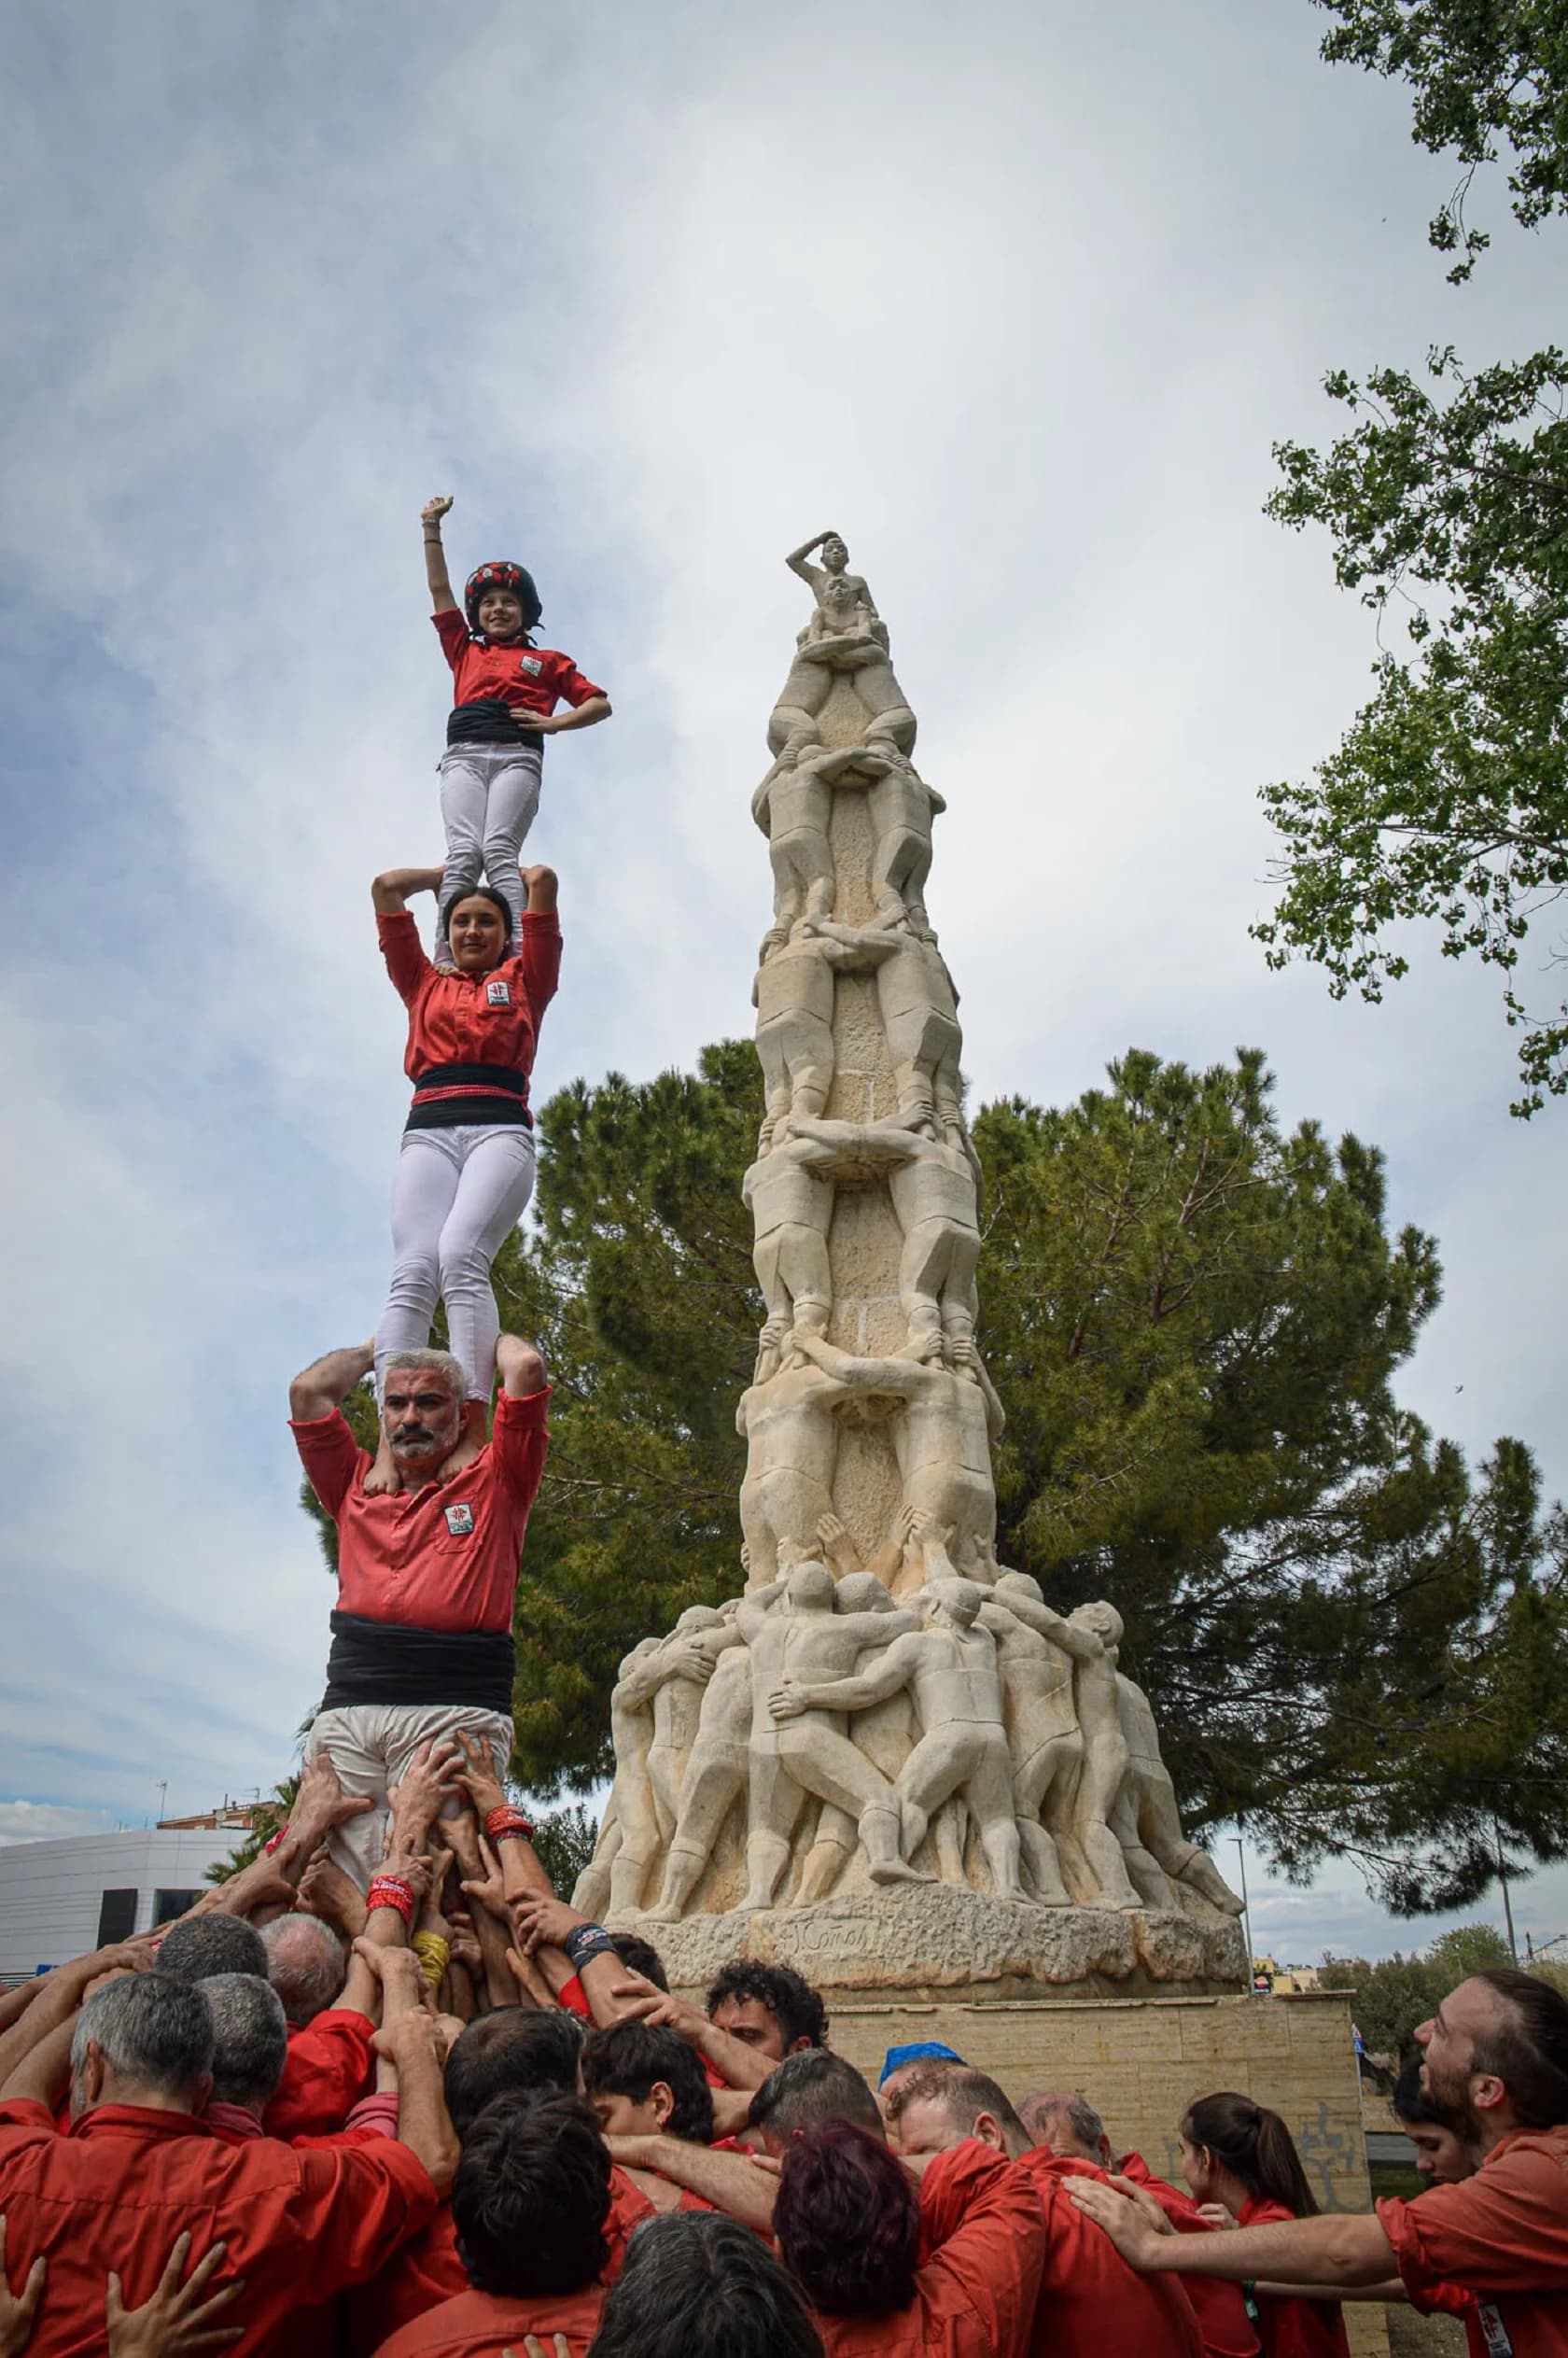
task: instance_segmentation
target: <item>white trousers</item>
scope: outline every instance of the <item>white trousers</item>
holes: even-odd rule
[[[519,871],[520,849],[536,814],[541,787],[542,751],[539,746],[456,745],[448,748],[440,765],[441,815],[446,839],[445,863],[438,899],[434,957],[437,963],[450,963],[450,952],[441,930],[441,913],[455,892],[470,890],[483,878],[506,899],[511,914],[513,949],[521,947],[525,897]]]
[[[401,1349],[426,1349],[438,1298],[445,1307],[450,1349],[464,1367],[469,1399],[490,1400],[499,1321],[489,1272],[496,1254],[523,1214],[532,1193],[536,1170],[533,1132],[520,1123],[408,1131],[404,1135],[392,1197],[391,1218],[394,1262],[388,1296],[374,1339],[378,1397],[386,1356]]]
[[[318,1712],[304,1747],[307,1760],[326,1751],[346,1795],[371,1795],[375,1808],[343,1824],[329,1836],[330,1856],[364,1890],[383,1859],[388,1818],[386,1794],[403,1777],[416,1752],[427,1743],[460,1730],[488,1746],[503,1780],[512,1747],[512,1723],[497,1713],[469,1706],[429,1705],[347,1705]],[[457,1803],[441,1814],[456,1815]]]

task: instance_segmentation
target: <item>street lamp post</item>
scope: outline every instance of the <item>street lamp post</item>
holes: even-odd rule
[[[1251,1926],[1245,1867],[1244,1844],[1241,1836],[1232,1838],[1239,1854],[1239,1876],[1243,1907],[1243,1923],[1245,1928],[1246,1958],[1243,1980],[1245,1992],[1250,1995],[1253,1989],[1254,1950]]]

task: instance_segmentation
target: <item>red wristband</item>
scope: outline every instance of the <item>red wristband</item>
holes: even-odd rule
[[[399,1876],[379,1875],[371,1882],[366,1898],[367,1918],[380,1907],[393,1907],[401,1916],[406,1929],[412,1928],[414,1911],[414,1896],[411,1886]]]
[[[533,1825],[514,1804],[503,1804],[488,1812],[485,1822],[485,1833],[492,1842],[498,1842],[509,1837],[520,1837],[532,1843],[535,1831]]]
[[[271,1856],[282,1845],[289,1831],[287,1822],[264,1844],[264,1855]]]

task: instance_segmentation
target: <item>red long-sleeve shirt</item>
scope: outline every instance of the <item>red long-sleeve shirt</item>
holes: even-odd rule
[[[1169,2276],[1141,2276],[1121,2257],[1103,2231],[1072,2203],[1067,2188],[1071,2177],[1089,2176],[1104,2182],[1109,2173],[1084,2159],[1054,2157],[1046,2148],[1032,2148],[1022,2156],[1019,2167],[1030,2177],[1047,2223],[1046,2254],[1030,2347],[1035,2358],[1104,2358],[1107,2351],[1137,2352],[1137,2358],[1201,2358],[1201,2337],[1193,2307],[1182,2284]]]
[[[974,2140],[935,2156],[921,2178],[922,2243],[931,2254],[917,2271],[915,2298],[903,2309],[878,2314],[815,2315],[828,2358],[1025,2358],[1029,2351],[1046,2244],[1046,2225],[1038,2196],[1026,2170]],[[1120,2346],[1104,2335],[1095,2352],[1100,2358]]]
[[[1205,2358],[1256,2358],[1261,2344],[1248,2314],[1245,2296],[1239,2285],[1216,2278],[1183,2275],[1182,2281],[1197,2317]],[[1141,2155],[1132,2152],[1115,2163],[1116,2173],[1149,2190],[1179,2233],[1213,2233],[1190,2196],[1153,2175]]]
[[[319,2013],[306,2027],[290,2027],[284,2075],[263,2115],[266,2134],[288,2141],[303,2137],[328,2135],[341,2128],[370,2077],[374,2026],[364,2014],[335,2007]]]
[[[533,1066],[539,1024],[558,985],[562,939],[555,912],[525,912],[522,941],[516,953],[493,969],[469,975],[436,968],[422,947],[413,916],[405,910],[377,917],[378,935],[387,973],[410,1014],[404,1070],[412,1081],[434,1067],[478,1064],[505,1067],[527,1076]]]
[[[1461,2183],[1433,2187],[1413,2199],[1382,2198],[1375,2207],[1408,2293],[1427,2298],[1443,2283],[1464,2288],[1495,2312],[1517,2358],[1568,2358],[1568,2126],[1519,2132],[1505,2138],[1488,2153],[1477,2173]]]
[[[245,2290],[222,2322],[241,2329],[232,2358],[268,2351],[275,2331],[297,2311],[375,2273],[436,2212],[440,2199],[427,2170],[407,2145],[385,2139],[323,2151],[298,2150],[271,2138],[227,2145],[189,2115],[147,2108],[100,2104],[62,2135],[41,2103],[0,2103],[0,2208],[7,2221],[7,2270],[17,2285],[39,2253],[48,2258],[47,2292],[29,2343],[28,2358],[85,2358],[105,2349],[105,2272],[119,2273],[128,2309],[150,2300],[178,2235],[190,2231],[192,2266],[220,2239],[228,2246],[219,2282],[242,2276]]]
[[[469,2290],[439,2305],[390,2337],[380,2347],[379,2358],[500,2358],[504,2349],[521,2352],[525,2336],[533,2335],[552,2352],[555,2334],[564,2337],[571,2358],[583,2358],[597,2329],[605,2295],[595,2283],[571,2294],[522,2298],[495,2295]]]
[[[1260,2294],[1256,2295],[1259,2335],[1265,2358],[1351,2358],[1341,2305],[1331,2298],[1276,2297]],[[1237,2217],[1239,2227],[1287,2222],[1296,2216],[1287,2206],[1271,2199],[1250,2195]]]

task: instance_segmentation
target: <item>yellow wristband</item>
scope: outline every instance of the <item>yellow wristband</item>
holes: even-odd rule
[[[450,1943],[442,1936],[433,1932],[421,1930],[413,1935],[412,1947],[420,1959],[425,1980],[432,1987],[439,1986],[445,1974],[450,1959]]]

